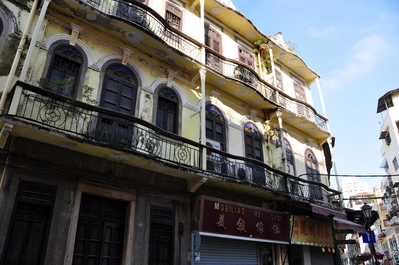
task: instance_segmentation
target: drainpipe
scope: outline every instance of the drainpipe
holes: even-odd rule
[[[320,83],[320,79],[318,76],[316,79],[316,82],[318,89],[321,105],[323,113],[323,116],[327,117],[327,115],[326,111],[323,97]],[[328,121],[326,121],[326,126],[329,133],[330,131],[330,129]]]
[[[0,113],[3,113],[6,99],[9,92],[11,90],[12,84],[14,81],[14,77],[23,49],[23,47],[26,41],[30,28],[32,24],[33,18],[35,14],[39,1],[40,0],[35,0],[32,6],[31,11],[28,18],[26,26],[23,33],[22,37],[18,46],[17,51],[15,56],[8,76],[0,100]]]
[[[42,7],[34,32],[32,36],[31,43],[29,47],[21,73],[19,80],[25,82],[27,74],[27,73],[33,53],[35,48],[39,33],[43,31],[41,29],[42,27],[43,21],[49,4],[52,0],[45,0]],[[13,99],[10,107],[9,114],[16,114],[20,98],[22,92],[22,88],[18,86],[15,90]]]
[[[318,77],[316,80],[316,82],[318,89],[321,105],[324,117],[327,117],[326,109],[325,108],[324,101],[321,88],[320,82],[320,78]],[[333,152],[331,152],[332,158],[334,162],[333,164],[334,172],[335,176],[336,174],[336,179],[339,190],[341,190],[341,188],[339,184],[337,175],[338,175],[336,166],[334,157]],[[328,121],[326,121],[326,124],[327,130],[330,134],[331,132],[330,126]],[[332,147],[330,143],[329,142],[330,148],[332,151]]]
[[[333,163],[333,167],[335,178],[335,179],[337,185],[338,191],[342,191],[342,189],[340,185],[337,170],[334,155],[331,144],[332,143],[328,142],[330,150],[331,150],[331,156]],[[316,82],[318,89],[321,105],[323,113],[323,116],[327,117],[326,109],[325,108],[324,101],[321,88],[320,82],[320,78],[318,76],[316,79]],[[330,134],[331,132],[328,120],[327,122],[326,120],[326,124],[327,130]],[[340,196],[340,201],[342,201],[342,192]]]
[[[200,129],[200,134],[201,144],[206,145],[206,122],[205,113],[206,115],[205,108],[206,104],[205,100],[206,100],[205,94],[206,68],[202,67],[199,72],[200,72],[201,86],[201,111],[200,115],[201,119],[200,120],[201,124]],[[205,0],[201,0],[200,3],[200,11],[201,15],[200,20],[200,25],[202,32],[203,39],[203,43],[204,43],[205,33],[204,25],[205,21],[204,16],[204,4]],[[206,148],[203,148],[202,153],[202,169],[206,170]],[[206,48],[202,47],[201,52],[201,61],[205,66],[205,49]]]
[[[272,48],[272,45],[268,44],[269,46],[269,54],[271,63],[270,64],[271,68],[271,72],[273,79],[273,84],[276,88],[277,87],[277,83],[276,76],[275,67],[273,58],[274,56]],[[266,71],[267,73],[267,68]]]
[[[206,122],[205,113],[206,115],[205,108],[205,99],[206,101],[205,94],[205,89],[206,73],[206,69],[207,68],[203,67],[200,69],[201,85],[201,127],[201,144],[206,145]],[[207,160],[206,154],[206,148],[203,148],[202,153],[202,169],[206,170],[206,158]]]
[[[287,170],[287,165],[286,152],[286,148],[284,138],[284,133],[282,121],[282,113],[281,109],[279,109],[276,111],[276,115],[278,119],[278,120],[280,135],[280,140],[282,147],[282,152],[283,170],[281,171],[286,172]]]

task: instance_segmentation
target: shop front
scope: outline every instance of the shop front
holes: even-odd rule
[[[293,215],[291,218],[292,224],[292,233],[290,251],[290,264],[300,265],[303,264],[332,265],[334,264],[334,254],[335,252],[332,234],[332,230],[330,222],[326,221]]]
[[[289,217],[287,214],[266,209],[217,199],[204,196],[201,200],[201,204],[199,228],[199,233],[201,237],[201,243],[198,252],[199,259],[194,264],[227,264],[266,265],[283,264],[284,258],[287,262],[287,245],[289,241]]]

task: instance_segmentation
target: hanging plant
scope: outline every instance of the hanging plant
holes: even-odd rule
[[[266,68],[267,74],[271,73],[272,71],[272,59],[273,61],[279,58],[278,57],[277,55],[272,58],[271,57],[269,51],[269,41],[263,40],[258,40],[254,42],[255,49],[252,51],[256,54],[259,54],[261,62],[262,65]]]

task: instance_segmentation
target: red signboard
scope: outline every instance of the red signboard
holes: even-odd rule
[[[201,224],[200,231],[205,232],[258,239],[277,242],[289,242],[289,218],[287,214],[255,207],[249,207],[229,202],[228,203],[209,199],[203,199]]]

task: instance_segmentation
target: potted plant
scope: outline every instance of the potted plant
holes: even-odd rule
[[[260,56],[261,64],[266,68],[267,74],[271,73],[272,69],[272,60],[274,60],[278,59],[278,56],[273,56],[273,58],[270,57],[269,48],[269,41],[263,40],[259,40],[254,42],[255,49],[252,51],[256,54],[259,54]]]

